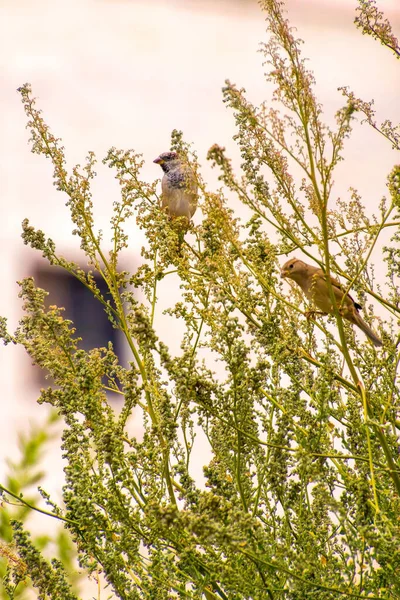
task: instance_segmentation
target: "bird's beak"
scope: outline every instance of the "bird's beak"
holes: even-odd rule
[[[287,272],[283,270],[281,270],[280,274],[280,278],[283,278],[287,277]]]
[[[152,163],[161,164],[164,162],[162,158],[158,157],[152,161],[154,162]]]

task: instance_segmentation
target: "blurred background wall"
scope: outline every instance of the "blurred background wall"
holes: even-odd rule
[[[34,96],[54,134],[63,139],[69,167],[83,161],[89,149],[99,156],[98,177],[93,190],[97,228],[104,229],[106,241],[111,207],[118,190],[111,171],[100,164],[109,147],[133,148],[145,156],[144,177],[150,181],[160,177],[162,171],[151,161],[169,146],[171,129],[182,129],[186,140],[193,143],[210,187],[216,187],[216,174],[204,161],[208,148],[214,143],[224,145],[239,165],[237,150],[232,139],[234,128],[233,116],[222,103],[221,88],[227,78],[246,88],[249,99],[256,103],[270,97],[271,90],[263,78],[262,55],[257,53],[260,41],[265,40],[265,20],[255,0],[68,0],[0,0],[1,124],[0,147],[0,314],[8,317],[12,330],[22,315],[16,280],[37,273],[63,303],[65,280],[53,279],[37,254],[24,246],[20,237],[22,219],[27,218],[56,242],[59,253],[85,266],[77,238],[73,236],[64,197],[53,188],[51,162],[30,153],[25,115],[16,89],[25,82],[31,82]],[[358,32],[353,25],[355,0],[292,0],[287,3],[289,18],[305,43],[303,51],[317,80],[316,92],[329,124],[343,100],[337,86],[348,85],[364,100],[374,98],[378,119],[400,120],[399,64],[384,47]],[[0,430],[0,481],[4,473],[4,457],[15,455],[17,431],[27,428],[32,419],[44,422],[45,407],[35,405],[42,381],[20,348],[0,347],[0,374],[2,385]],[[385,192],[385,177],[398,158],[381,138],[365,127],[357,126],[345,152],[346,161],[338,167],[335,195],[345,197],[350,186],[357,187],[372,210]],[[130,227],[131,245],[123,267],[134,268],[139,262],[142,239],[132,219]],[[46,487],[51,492],[59,487],[62,475],[57,451],[45,460],[50,477]],[[400,8],[398,0],[380,2],[396,31],[400,33]],[[71,309],[79,313],[80,299],[69,289]],[[169,341],[168,325],[159,322],[164,340]],[[171,303],[178,292],[170,287],[166,292]],[[96,326],[85,316],[88,332]],[[202,219],[199,211],[193,220]]]

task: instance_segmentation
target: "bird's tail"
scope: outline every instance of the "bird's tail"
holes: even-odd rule
[[[354,311],[353,318],[354,318],[354,322],[364,333],[371,341],[376,347],[380,347],[383,345],[382,341],[356,311]]]

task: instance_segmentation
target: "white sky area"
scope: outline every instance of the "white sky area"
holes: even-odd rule
[[[46,122],[65,145],[69,167],[82,162],[90,149],[99,157],[98,177],[93,189],[97,228],[103,229],[107,241],[112,202],[119,190],[111,171],[100,164],[109,147],[133,148],[145,156],[144,178],[151,181],[161,176],[160,168],[151,161],[168,148],[173,128],[182,129],[186,140],[193,142],[209,186],[217,188],[216,173],[206,164],[205,155],[214,142],[226,147],[238,166],[238,152],[232,139],[235,132],[233,114],[223,105],[221,90],[226,78],[247,89],[248,98],[255,103],[269,98],[272,90],[263,78],[262,54],[257,53],[260,42],[266,39],[264,18],[255,0],[170,1],[32,0],[0,0],[0,279],[1,283],[0,314],[8,317],[13,330],[21,315],[16,280],[31,274],[37,255],[20,240],[21,222],[26,217],[55,241],[60,253],[73,260],[79,260],[79,240],[72,236],[66,200],[53,186],[51,162],[30,152],[25,115],[16,88],[29,81]],[[347,85],[365,101],[374,98],[378,123],[386,118],[400,122],[399,61],[370,37],[362,36],[353,24],[356,0],[293,0],[288,3],[289,17],[304,42],[303,51],[317,80],[316,93],[329,125],[344,100],[336,88]],[[15,456],[17,432],[28,428],[30,421],[44,422],[45,407],[37,407],[38,386],[32,382],[30,366],[21,349],[0,346],[0,372],[2,383],[2,418],[0,422],[0,457]],[[351,185],[358,189],[372,212],[385,192],[385,178],[399,158],[385,141],[365,126],[356,125],[354,135],[345,148],[345,160],[338,168],[333,196],[345,197]],[[138,265],[142,238],[131,221],[131,247],[123,267]],[[400,0],[383,0],[378,4],[391,19],[395,31],[400,36]],[[59,486],[61,469],[56,452],[45,464],[52,476],[46,488],[51,491]],[[169,299],[178,298],[179,290],[165,289]],[[0,458],[0,482],[5,472]],[[168,343],[168,329],[163,330],[164,340]],[[193,220],[202,219],[199,210]]]

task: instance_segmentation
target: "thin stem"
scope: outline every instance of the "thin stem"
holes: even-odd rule
[[[370,436],[369,428],[367,423],[368,419],[367,399],[364,387],[361,387],[361,392],[363,404],[365,429],[366,431],[368,452],[369,460],[370,474],[371,482],[371,486],[373,490],[375,510],[377,514],[380,512],[378,499],[375,480],[374,469],[373,464],[371,443]]]
[[[152,294],[151,311],[150,320],[150,324],[152,328],[154,323],[155,309],[157,297],[156,293],[157,289],[157,281],[158,283],[157,274],[157,247],[154,252],[153,267],[154,278]]]
[[[61,516],[55,513],[39,508],[34,505],[23,499],[22,495],[15,494],[10,490],[4,486],[0,484],[0,493],[5,493],[16,499],[23,505],[35,511],[45,515],[59,520],[72,525],[79,527],[79,522]]]

